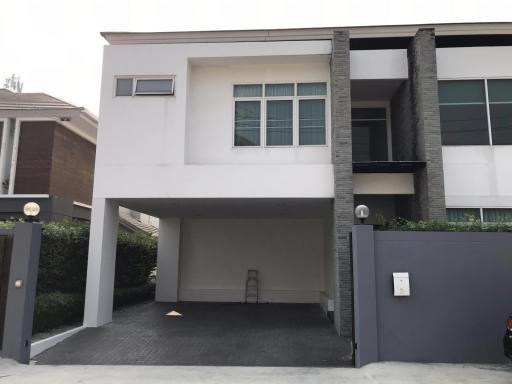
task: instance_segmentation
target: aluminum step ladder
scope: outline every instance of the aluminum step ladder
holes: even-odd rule
[[[258,303],[258,271],[256,270],[248,270],[247,275],[245,295],[245,303]]]

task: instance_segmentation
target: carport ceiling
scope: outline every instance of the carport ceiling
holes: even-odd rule
[[[152,199],[119,199],[118,201],[121,206],[157,217],[184,217],[239,218],[320,218],[328,216],[331,208],[331,199],[276,199],[272,198],[258,199],[169,199],[150,198]]]

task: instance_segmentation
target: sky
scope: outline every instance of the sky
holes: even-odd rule
[[[98,114],[103,46],[107,43],[100,35],[100,31],[172,31],[334,27],[350,26],[466,22],[512,22],[512,0],[306,0],[97,0],[0,0],[0,88],[4,79],[14,73],[21,76],[24,83],[23,92],[45,92]]]

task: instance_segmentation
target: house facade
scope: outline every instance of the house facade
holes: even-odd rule
[[[36,202],[41,206],[40,221],[59,220],[74,218],[89,220],[92,198],[96,144],[97,118],[85,109],[68,103],[44,93],[16,93],[6,89],[0,89],[0,128],[1,136],[0,159],[0,218],[4,220],[23,218],[23,205],[31,200]]]
[[[244,301],[247,270],[259,270],[259,302],[319,303],[332,317],[339,335],[352,336],[352,282],[350,233],[354,220],[354,205],[365,204],[371,209],[370,224],[399,217],[414,220],[465,220],[469,215],[485,221],[511,220],[512,180],[509,165],[512,158],[512,25],[499,23],[337,28],[291,30],[159,33],[102,33],[109,45],[105,46],[89,254],[85,316],[85,326],[99,326],[111,321],[115,249],[119,206],[159,218],[159,235],[156,301]]]

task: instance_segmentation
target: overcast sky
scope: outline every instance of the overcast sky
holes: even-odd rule
[[[103,41],[99,31],[172,31],[324,27],[366,25],[468,22],[512,21],[512,0],[289,0],[96,0],[0,0],[0,88],[4,78],[14,73],[22,76],[25,92],[45,92],[98,113]]]

